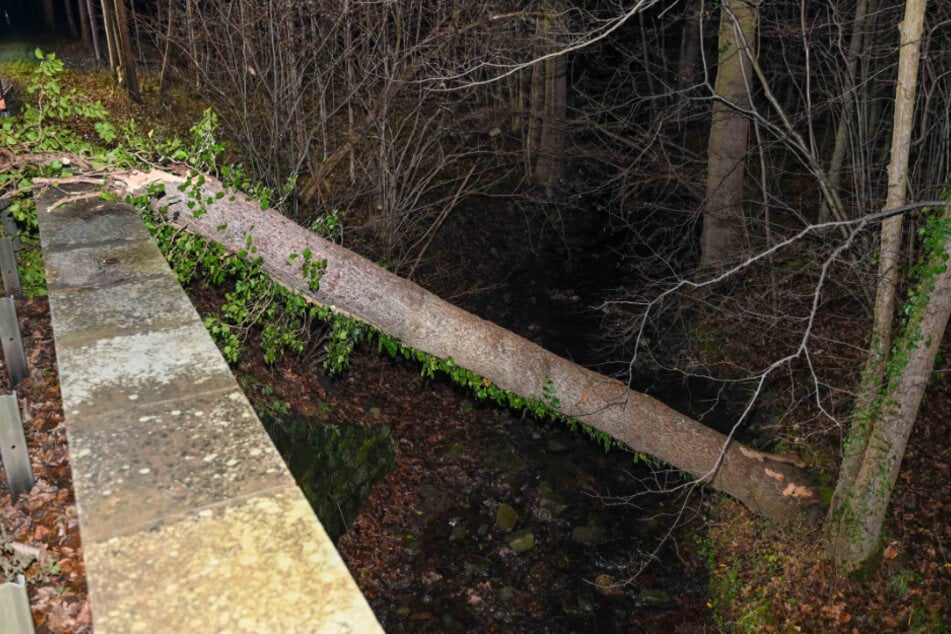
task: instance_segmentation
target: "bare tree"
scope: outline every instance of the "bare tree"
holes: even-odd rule
[[[497,113],[506,111],[489,88],[446,93],[424,75],[430,67],[473,56],[492,46],[484,29],[489,8],[473,2],[454,7],[427,0],[380,4],[332,0],[302,3],[283,0],[225,2],[220,0],[196,5],[190,2],[170,10],[187,17],[177,23],[170,19],[155,30],[157,39],[172,45],[169,63],[178,65],[180,72],[201,78],[202,89],[212,100],[230,137],[237,140],[253,173],[279,191],[288,191],[294,218],[307,226],[328,210],[347,213],[351,230],[361,232],[378,255],[399,270],[414,263],[432,224],[460,199],[460,184],[468,191],[484,190],[511,159],[493,153]],[[471,170],[476,161],[483,169]]]

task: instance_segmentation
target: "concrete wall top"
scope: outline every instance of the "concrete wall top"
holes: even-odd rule
[[[95,632],[99,633],[164,632],[379,632],[379,624],[254,412],[135,210],[130,205],[74,196],[87,189],[50,189],[38,197],[37,205],[73,475]]]

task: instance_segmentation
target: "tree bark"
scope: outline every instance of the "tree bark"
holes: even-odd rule
[[[55,34],[56,30],[56,18],[53,4],[53,0],[42,0],[41,4],[44,22],[44,32],[48,34]]]
[[[164,100],[167,94],[168,80],[167,75],[169,58],[171,47],[172,38],[174,33],[175,21],[175,10],[178,2],[169,2],[167,10],[167,25],[164,44],[161,67],[159,77],[159,95]]]
[[[107,46],[107,52],[109,67],[111,71],[115,72],[119,65],[118,48],[114,12],[110,7],[111,0],[102,0],[101,5],[104,30]]]
[[[131,99],[136,102],[141,101],[135,65],[135,59],[132,51],[131,38],[125,4],[125,0],[114,0],[116,31],[118,42],[118,55],[121,62],[121,69],[122,81]]]
[[[915,291],[928,298],[918,314],[913,312],[896,342],[892,362],[900,355],[907,354],[907,360],[883,390],[870,418],[853,420],[853,426],[868,427],[868,436],[858,471],[847,487],[840,486],[835,495],[842,496],[830,527],[830,541],[834,562],[841,573],[871,572],[879,561],[881,530],[906,447],[925,390],[930,380],[936,358],[951,312],[951,237],[935,253],[925,254],[931,260],[924,270],[939,271],[931,280],[924,280]],[[947,207],[944,219],[944,232],[951,230],[951,207]]]
[[[98,26],[96,18],[95,9],[91,0],[85,0],[86,12],[89,22],[89,28],[96,60],[98,65],[102,65],[102,57],[99,44],[98,30]]]
[[[850,431],[843,449],[843,460],[827,526],[831,542],[836,552],[835,558],[847,573],[864,566],[871,554],[866,550],[873,531],[877,542],[880,525],[873,530],[869,523],[866,494],[871,472],[897,468],[901,453],[894,465],[884,463],[882,448],[874,443],[885,433],[877,429],[879,425],[890,425],[880,419],[880,409],[896,398],[892,385],[883,385],[892,341],[892,332],[900,255],[902,216],[897,215],[882,221],[879,264],[879,279],[876,296],[872,339],[852,417]],[[908,164],[912,138],[921,39],[927,0],[906,0],[904,19],[899,27],[901,34],[891,154],[888,170],[888,191],[884,209],[898,208],[904,205],[907,185]],[[890,486],[877,492],[884,497],[881,505],[887,505],[891,490]],[[907,423],[910,428],[917,410],[917,403],[914,412],[902,412],[912,417]],[[857,526],[863,527],[857,534]]]
[[[534,182],[544,187],[550,193],[562,179],[564,168],[565,131],[567,99],[566,61],[564,55],[543,62],[545,81],[543,114],[537,155],[533,175]]]
[[[247,248],[249,237],[266,272],[284,286],[344,314],[358,318],[400,340],[403,344],[443,359],[448,359],[506,390],[539,401],[552,392],[562,405],[559,411],[628,444],[634,450],[649,453],[739,499],[753,511],[785,524],[802,520],[814,512],[816,496],[804,472],[786,460],[751,450],[644,394],[632,391],[623,383],[574,364],[498,326],[470,314],[340,246],[319,237],[272,210],[262,211],[258,204],[230,191],[219,198],[220,184],[207,177],[202,196],[209,201],[207,210],[196,219],[173,185],[166,186],[171,195],[158,201],[171,222],[235,251]],[[307,250],[328,263],[317,293],[311,293],[299,267],[289,262],[289,255]],[[129,190],[142,191],[146,182],[162,178],[142,177],[138,185],[128,184]]]
[[[87,9],[87,0],[78,0],[77,5],[79,16],[79,24],[81,40],[83,44],[89,46],[91,43],[89,25],[89,21]]]
[[[690,0],[682,27],[677,70],[678,90],[684,90],[688,89],[696,83],[700,46],[700,23],[702,7],[702,0]]]
[[[848,135],[852,122],[852,116],[856,99],[856,72],[866,30],[867,0],[857,0],[846,62],[845,90],[828,173],[829,187],[837,192],[841,181],[841,173],[846,150],[848,143]],[[819,223],[829,222],[833,208],[828,199],[823,199],[818,218]]]
[[[717,267],[738,256],[743,249],[745,163],[747,154],[750,122],[746,115],[736,109],[748,110],[751,105],[749,94],[752,78],[751,51],[745,50],[743,43],[753,42],[759,12],[754,3],[747,0],[723,0],[721,7],[718,62],[715,91],[718,98],[713,104],[711,128],[709,135],[706,193],[701,240],[701,267]]]
[[[73,0],[63,0],[63,5],[70,36],[75,39],[80,35],[77,26],[73,8]]]
[[[534,63],[531,68],[526,111],[527,115],[527,122],[524,145],[525,165],[526,176],[530,179],[534,178],[535,168],[539,151],[542,127],[545,114],[544,102],[546,81],[545,76],[545,65],[541,63]],[[538,16],[536,20],[535,34],[538,39],[547,34],[548,30],[547,16]]]

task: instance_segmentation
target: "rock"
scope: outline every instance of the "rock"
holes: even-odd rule
[[[515,595],[515,589],[511,586],[506,585],[502,587],[499,592],[498,597],[503,602],[507,602],[513,599]]]
[[[507,532],[512,530],[518,522],[519,516],[513,507],[507,504],[503,503],[499,505],[496,516],[496,526],[500,529]]]
[[[568,445],[555,438],[549,438],[547,445],[548,451],[552,453],[562,453],[567,451],[570,449]]]
[[[585,612],[590,612],[594,609],[593,598],[589,593],[582,593],[577,596],[577,607],[581,610]]]
[[[602,529],[594,526],[578,526],[573,529],[571,538],[573,542],[589,546],[594,546],[603,543],[604,539],[604,533]]]
[[[516,531],[506,536],[506,543],[517,553],[522,553],[532,549],[535,544],[534,536],[531,530],[527,529],[521,529],[523,530]]]
[[[671,599],[669,595],[666,591],[659,589],[643,589],[639,594],[638,598],[640,602],[646,605],[661,605],[669,603]]]
[[[542,482],[539,488],[539,505],[544,508],[549,510],[553,516],[558,516],[566,510],[567,506],[562,495],[558,492],[547,482]]]
[[[465,525],[460,524],[453,527],[450,536],[449,541],[464,541],[468,535],[468,531]]]
[[[469,561],[467,560],[463,565],[464,572],[468,575],[486,576],[490,570],[490,566],[487,560]]]

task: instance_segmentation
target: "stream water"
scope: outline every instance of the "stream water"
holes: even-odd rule
[[[683,483],[679,473],[654,470],[620,449],[607,452],[584,435],[502,409],[479,404],[449,386],[428,384],[417,397],[412,416],[427,417],[424,399],[434,394],[439,416],[448,411],[448,420],[412,421],[379,428],[379,437],[367,436],[365,428],[331,418],[332,432],[309,432],[307,428],[325,426],[327,421],[294,419],[271,432],[322,519],[334,527],[352,526],[342,550],[385,559],[386,572],[375,578],[357,578],[387,632],[468,632],[472,631],[557,632],[710,632],[705,570],[695,556],[700,502],[657,491]],[[501,289],[485,295],[467,308],[578,362],[595,362],[601,315],[591,308],[605,298],[623,273],[615,264],[603,258],[577,259],[568,268],[558,257],[540,258],[510,270]],[[715,386],[670,376],[636,376],[635,388],[648,391],[690,415],[705,411],[707,420],[726,424],[734,409]],[[355,511],[372,482],[384,475],[379,465],[391,466],[393,442],[402,461],[426,463],[419,483],[399,468],[379,484],[385,499],[372,498],[359,514]],[[380,530],[381,517],[398,515],[404,520],[384,522],[383,531],[400,533],[398,546],[370,555],[362,531]],[[472,429],[463,440],[438,442],[456,424]],[[386,412],[396,407],[379,394],[372,409]],[[422,453],[418,444],[433,443]],[[397,505],[381,511],[380,504]]]
[[[401,444],[401,457],[414,463],[414,446],[444,423],[427,427],[410,423],[403,430],[380,426],[368,433],[366,427],[292,417],[267,419],[268,427],[319,516],[336,538],[345,523],[355,530],[343,552],[383,550],[370,556],[384,558],[386,572],[378,578],[357,578],[387,632],[586,632],[702,632],[707,623],[706,580],[700,567],[688,563],[694,544],[696,498],[672,535],[667,535],[681,510],[682,500],[673,495],[646,493],[664,485],[663,476],[633,461],[630,454],[616,450],[607,453],[581,434],[570,432],[564,425],[541,422],[490,406],[469,407],[465,396],[444,385],[440,387],[441,407],[459,409],[476,436],[427,448],[424,478],[412,483],[413,471],[398,471],[378,485],[387,493],[370,499],[359,514],[355,512],[370,484],[392,466],[392,439]],[[383,531],[399,534],[395,545],[380,549],[361,534],[380,516],[402,515],[404,520],[385,523]],[[361,564],[350,564],[356,575]],[[674,474],[672,484],[683,482]]]

